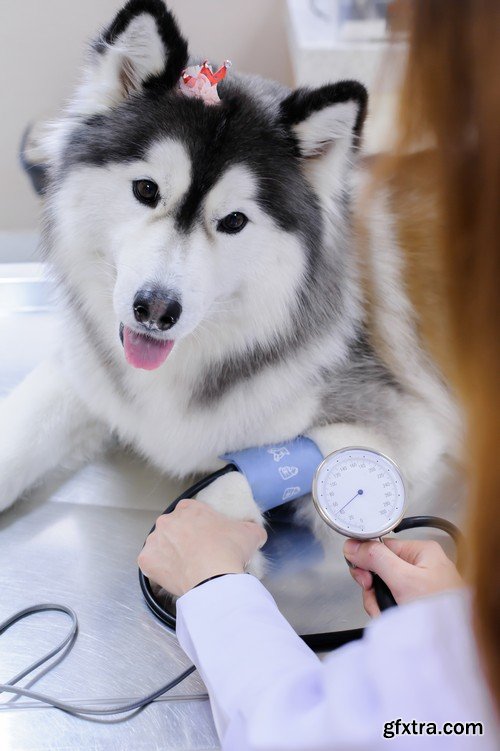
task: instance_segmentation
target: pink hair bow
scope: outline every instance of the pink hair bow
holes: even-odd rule
[[[206,104],[211,105],[221,102],[217,91],[217,84],[224,79],[231,64],[230,60],[225,60],[222,66],[214,73],[207,60],[201,65],[193,66],[186,68],[183,72],[179,81],[179,89],[185,96],[202,99]]]

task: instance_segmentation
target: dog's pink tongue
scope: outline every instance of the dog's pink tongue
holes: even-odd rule
[[[165,341],[160,341],[138,333],[125,326],[123,333],[123,340],[125,355],[127,362],[134,367],[147,370],[154,370],[161,366],[166,359],[173,348],[174,342],[169,340]]]

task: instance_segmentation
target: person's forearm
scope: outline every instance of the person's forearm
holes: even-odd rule
[[[278,610],[274,600],[259,581],[248,575],[242,574],[219,578],[189,592],[178,601],[177,630],[180,644],[197,666],[210,694],[215,721],[224,748],[245,751],[256,749],[333,749],[332,723],[337,726],[339,743],[353,734],[352,719],[344,711],[344,691],[354,676],[356,682],[363,670],[356,671],[356,650],[345,649],[345,657],[349,663],[348,677],[342,671],[337,684],[326,682],[326,668],[297,635]]]
[[[177,606],[177,634],[182,647],[198,667],[210,693],[219,732],[223,732],[229,720],[240,710],[250,711],[264,689],[288,677],[293,673],[315,670],[321,665],[315,654],[306,646],[279,612],[272,597],[258,580],[246,574],[221,577],[191,591],[179,599]]]

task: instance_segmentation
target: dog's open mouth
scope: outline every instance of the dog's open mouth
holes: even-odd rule
[[[124,347],[125,357],[128,363],[136,368],[148,370],[152,370],[156,369],[162,365],[170,353],[174,345],[173,340],[160,340],[144,334],[139,333],[120,323],[120,338]]]

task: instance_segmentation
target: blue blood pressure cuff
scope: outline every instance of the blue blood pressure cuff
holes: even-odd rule
[[[234,464],[239,471],[244,474],[251,487],[254,499],[263,512],[300,497],[311,492],[313,477],[318,466],[323,460],[323,456],[315,443],[307,437],[300,436],[292,441],[277,444],[251,448],[226,454],[221,458]]]

